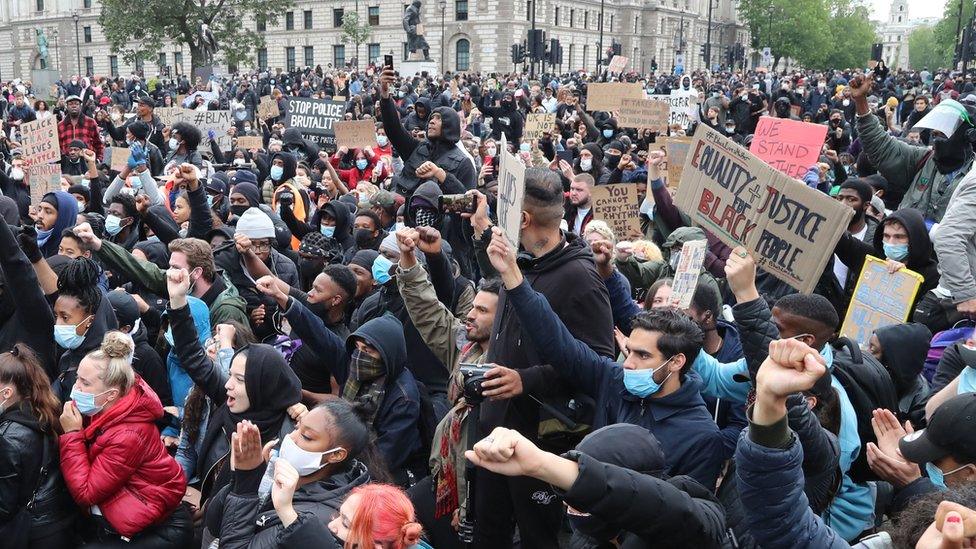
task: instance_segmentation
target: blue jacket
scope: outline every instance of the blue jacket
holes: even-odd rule
[[[362,339],[377,349],[380,353],[387,370],[385,395],[372,425],[377,435],[376,444],[390,470],[395,474],[421,446],[420,433],[418,427],[420,416],[420,392],[414,377],[405,367],[407,356],[402,324],[393,316],[385,315],[372,319],[364,324],[344,341],[327,328],[320,318],[294,298],[289,298],[289,303],[285,316],[297,336],[321,357],[323,367],[330,370],[341,386],[347,379],[351,352],[355,347],[355,339]]]
[[[679,389],[674,393],[658,398],[651,396],[642,399],[629,393],[623,385],[623,366],[594,352],[585,344],[575,339],[549,306],[548,301],[526,282],[507,293],[525,333],[541,355],[546,357],[567,383],[571,383],[592,396],[597,402],[593,427],[597,428],[616,423],[629,423],[645,427],[656,436],[667,451],[668,475],[689,475],[705,486],[714,486],[722,464],[722,439],[718,428],[712,420],[700,395],[701,378],[693,372],[686,373]]]
[[[182,366],[175,350],[171,348],[166,359],[167,370],[174,404],[178,409],[180,419],[182,419],[184,403],[194,383],[190,376]],[[211,330],[209,315],[209,310],[205,302],[193,296],[186,296],[190,312],[194,321],[197,336],[201,346],[205,347],[206,341],[210,336]],[[179,437],[179,429],[168,426],[160,433],[165,436]]]

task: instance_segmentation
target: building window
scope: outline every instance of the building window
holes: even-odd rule
[[[110,75],[114,77],[118,75],[118,56],[114,55],[109,56]]]
[[[368,9],[368,24],[371,26],[377,26],[380,24],[379,19],[380,15],[380,10],[379,6],[369,6]]]
[[[92,31],[90,26],[87,26],[83,27],[83,39],[84,43],[91,43],[92,41]]]
[[[402,46],[402,60],[405,61],[408,59],[408,52],[407,43],[403,41]]]
[[[455,19],[458,21],[464,21],[468,20],[468,0],[456,0],[455,5]]]
[[[256,19],[256,28],[257,32],[266,32],[266,18],[263,16],[258,16]]]
[[[583,49],[583,67],[582,67],[584,71],[588,70],[588,66],[589,56],[588,58],[589,46],[584,44]]]
[[[555,7],[554,26],[559,26],[559,12],[560,8],[557,6]]]
[[[36,11],[40,11],[38,12],[44,11],[44,0],[36,0]]]
[[[84,58],[86,74],[91,77],[94,73],[94,64],[93,57],[88,56]]]
[[[586,29],[588,28],[588,18],[589,12],[587,11],[584,12],[584,17],[583,28]]]
[[[899,16],[898,19],[898,23],[901,23],[902,21],[902,16]]]
[[[570,44],[569,46],[568,53],[569,53],[568,58],[568,66],[571,71],[574,65],[573,60],[574,62],[574,48],[575,50],[574,44]]]
[[[285,30],[289,31],[294,30],[294,14],[291,10],[285,13]]]
[[[570,8],[569,25],[571,27],[573,27],[575,23],[575,10]]]
[[[180,74],[182,71],[183,57],[182,52],[174,52],[174,63],[176,74]],[[237,72],[235,71],[229,71],[232,72]]]
[[[334,67],[341,67],[345,66],[345,46],[341,44],[333,45],[333,63]]]
[[[466,39],[458,39],[456,46],[456,71],[466,71],[470,70],[470,42]]]
[[[91,0],[84,0],[83,3],[83,8],[86,9],[91,9],[92,5],[92,4]]]
[[[532,0],[528,0],[526,3],[526,21],[531,21],[531,17],[533,9],[533,4]]]
[[[290,72],[295,70],[296,61],[295,56],[296,55],[294,47],[286,47],[286,70]]]
[[[368,63],[379,63],[380,55],[380,43],[371,43],[367,45],[368,51]]]
[[[257,62],[259,70],[266,70],[268,67],[268,63],[267,48],[259,48],[257,51]]]
[[[308,30],[313,28],[312,15],[312,10],[304,10],[303,15],[303,28]]]
[[[639,21],[639,17],[635,17],[634,22],[634,34],[637,34],[638,30]]]
[[[342,22],[344,13],[344,11],[343,8],[333,9],[333,26],[337,28],[342,26]]]
[[[167,62],[167,60],[165,52],[159,52],[158,55],[157,63],[158,67],[163,68],[167,66],[166,60]]]
[[[303,51],[304,62],[305,66],[311,67],[314,66],[314,50],[313,46],[304,46]]]
[[[144,60],[141,58],[136,58],[134,64],[135,70],[138,74],[143,75],[144,73]]]

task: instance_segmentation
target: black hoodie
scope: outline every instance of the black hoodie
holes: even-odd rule
[[[88,353],[97,349],[101,346],[104,336],[107,332],[118,328],[114,310],[108,298],[103,294],[100,304],[94,313],[94,318],[80,346],[73,350],[65,350],[59,360],[59,367],[60,375],[52,384],[52,389],[62,402],[70,401],[70,393],[77,377],[77,369],[81,361]]]
[[[423,97],[418,99],[414,106],[414,111],[405,117],[403,124],[407,131],[412,131],[416,129],[422,130],[426,132],[431,111],[430,99]]]
[[[921,374],[928,352],[932,335],[927,327],[918,323],[907,323],[878,328],[875,332],[882,349],[882,363],[888,371],[895,385],[899,402],[897,413],[900,422],[910,419],[917,430],[925,425],[925,407],[929,390],[929,384]]]
[[[283,175],[278,181],[272,180],[271,182],[276,187],[281,184],[291,180],[296,176],[297,165],[298,161],[294,154],[286,152],[277,152],[272,155],[271,160],[272,166],[274,161],[274,160],[280,158],[283,162]]]
[[[317,159],[319,149],[318,145],[304,138],[298,128],[288,128],[283,132],[282,137],[283,149],[287,151],[290,150],[299,151],[305,156],[301,159],[311,164]]]

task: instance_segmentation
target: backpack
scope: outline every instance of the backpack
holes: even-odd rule
[[[922,372],[927,381],[931,383],[937,371],[940,362],[946,348],[959,341],[964,340],[973,334],[974,327],[976,327],[976,321],[965,319],[956,323],[952,328],[936,333],[932,338],[929,349]]]
[[[846,337],[841,337],[831,344],[834,349],[834,359],[831,373],[842,385],[855,411],[858,436],[862,444],[862,448],[847,474],[856,482],[865,482],[871,480],[880,480],[867,464],[866,452],[863,447],[869,442],[878,443],[871,424],[873,410],[880,408],[898,411],[898,399],[894,383],[885,367],[872,356],[863,354],[858,346]]]

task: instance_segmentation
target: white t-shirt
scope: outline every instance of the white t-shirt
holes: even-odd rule
[[[844,285],[845,287],[849,270],[847,266],[842,263],[839,257],[838,258],[835,253],[833,270],[835,277],[843,289]],[[858,240],[862,240],[866,234],[867,228],[866,224],[857,234],[852,233],[852,236]]]
[[[591,208],[587,207],[588,208],[578,208],[576,214],[573,230],[574,233],[581,236],[581,232],[583,224],[583,221],[589,213]]]

